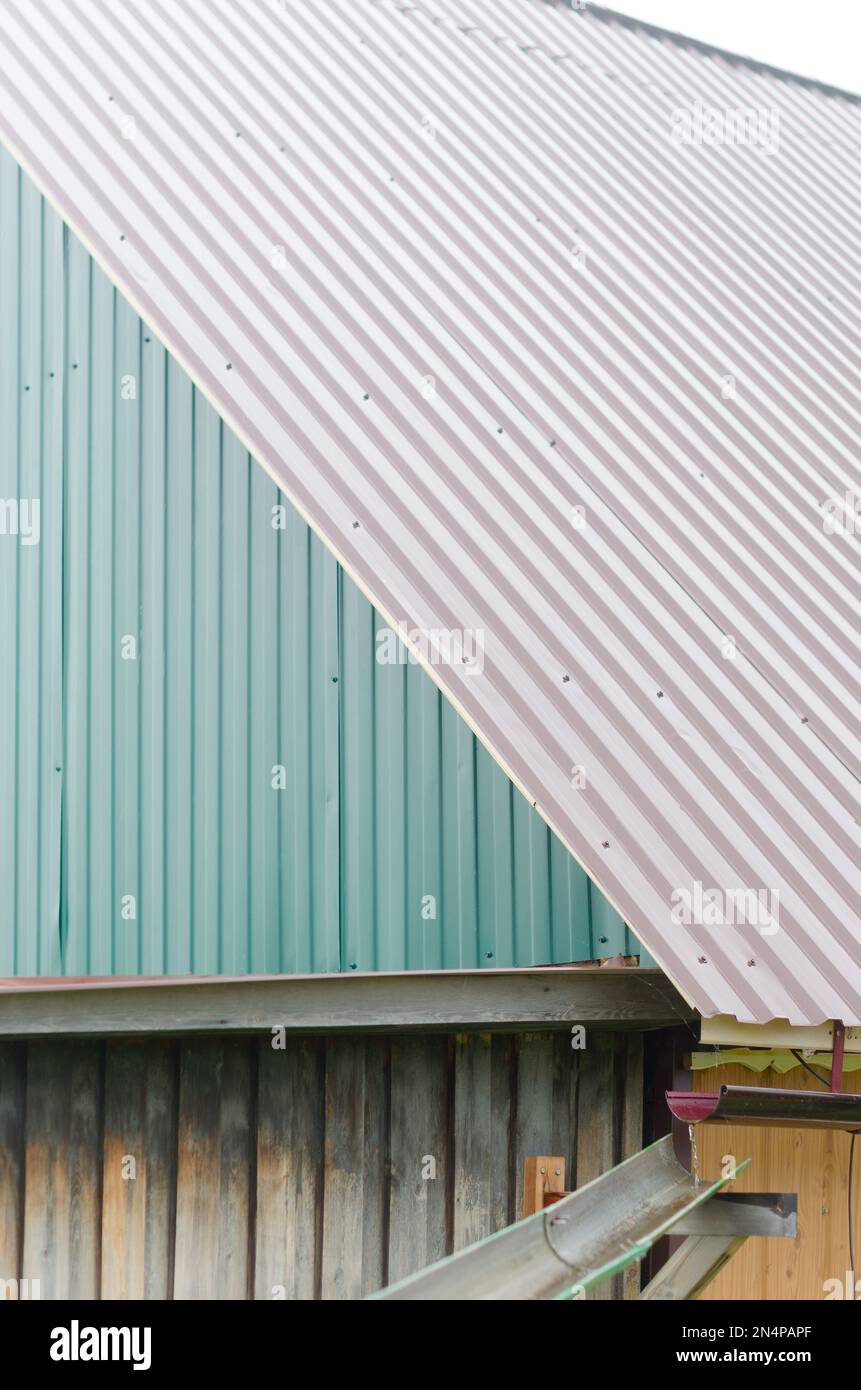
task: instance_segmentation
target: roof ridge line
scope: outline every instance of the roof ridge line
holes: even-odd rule
[[[855,103],[861,103],[861,94],[814,77],[772,64],[760,59],[688,35],[600,5],[594,4],[589,0],[579,12],[586,10],[603,22],[617,23],[624,27],[639,29],[654,37],[672,39],[677,45],[695,49],[704,54],[723,58],[735,64],[745,66],[758,72],[816,90],[824,94],[842,97]]]
[[[825,95],[839,97],[856,104],[861,104],[861,92],[856,92],[721,46],[586,0],[543,0],[547,7],[583,17],[589,15],[599,22],[639,30],[653,38],[671,40],[677,47],[693,49],[707,56],[721,58],[736,66],[743,66],[756,74],[776,78]],[[509,32],[495,33],[482,25],[466,21],[456,13],[456,0],[437,0],[433,7],[421,0],[371,0],[371,4],[405,12],[418,11],[433,20],[450,19],[465,33],[482,33],[495,42],[512,41],[524,51],[540,52],[555,60],[579,57],[574,50],[565,53]]]

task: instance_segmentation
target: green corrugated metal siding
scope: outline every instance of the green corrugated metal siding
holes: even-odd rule
[[[378,665],[374,638],[382,620],[5,154],[0,159],[0,408],[3,422],[0,497],[41,497],[41,545],[26,547],[7,535],[0,543],[0,974],[215,973],[421,968],[561,962],[640,950],[622,923],[417,665]],[[286,505],[286,530],[272,528],[273,507]],[[286,768],[286,790],[272,790],[275,765]],[[121,655],[128,635],[138,644],[135,660]],[[135,919],[122,915],[126,898],[135,898]]]
[[[60,899],[62,773],[57,771],[62,759],[62,627],[63,397],[61,379],[64,313],[62,228],[27,181],[20,181],[16,166],[5,156],[0,164],[0,499],[41,499],[41,544],[26,546],[13,536],[0,534],[0,954],[1,970],[20,960],[19,968],[51,958],[57,941]]]

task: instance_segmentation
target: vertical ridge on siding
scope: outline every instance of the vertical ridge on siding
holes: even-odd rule
[[[62,265],[63,225],[10,158],[4,155],[0,164],[0,314],[0,423],[0,496],[4,502],[39,499],[41,544],[25,546],[17,535],[0,535],[0,916],[0,968],[5,973],[60,973],[60,843],[62,792],[62,659],[61,546],[63,469],[54,466],[63,449],[63,336]],[[17,922],[27,922],[29,931],[16,931]]]
[[[343,576],[342,684],[343,906],[345,967],[365,970],[494,967],[591,959],[619,954],[640,954],[643,963],[653,963],[630,931],[416,663],[400,648],[402,664],[390,665],[374,660],[389,629],[347,577]],[[432,898],[435,917],[423,918],[423,901]]]
[[[0,157],[0,408],[10,444],[0,458],[0,497],[42,492],[42,544],[26,549],[0,536],[0,974],[208,974],[530,965],[636,952],[639,947],[569,855],[402,646],[394,665],[377,660],[384,621],[24,176],[4,152]],[[286,790],[272,789],[273,768],[286,769]]]

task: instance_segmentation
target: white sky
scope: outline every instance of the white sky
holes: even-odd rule
[[[683,34],[861,94],[861,0],[667,0],[600,0],[606,7]]]

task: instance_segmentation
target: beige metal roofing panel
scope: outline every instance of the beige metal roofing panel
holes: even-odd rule
[[[536,0],[185,0],[151,0],[144,11],[114,0],[0,0],[0,137],[392,624],[484,633],[483,669],[431,663],[430,672],[695,1006],[748,1021],[861,1022],[859,543],[855,534],[828,533],[823,520],[859,484],[861,107],[854,99],[614,19]],[[673,114],[698,102],[721,113],[754,108],[772,145],[674,143]],[[733,925],[732,893],[779,893],[778,923]],[[672,919],[678,890],[692,894],[694,922]]]

